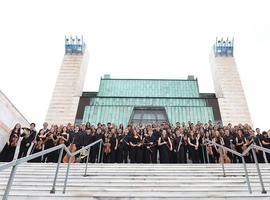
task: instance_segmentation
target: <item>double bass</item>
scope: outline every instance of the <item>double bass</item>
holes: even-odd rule
[[[67,152],[63,159],[63,163],[69,163],[69,159],[71,163],[76,163],[76,157],[74,156],[70,158],[70,156],[68,154]],[[76,150],[76,144],[75,146],[74,141],[75,137],[74,137],[72,142],[69,146],[69,148],[68,146],[70,152],[72,153],[76,152],[77,148]]]

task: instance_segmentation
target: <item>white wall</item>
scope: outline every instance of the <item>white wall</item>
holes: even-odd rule
[[[10,133],[11,129],[15,126],[16,123],[20,123],[22,126],[29,126],[29,123],[25,118],[16,108],[4,94],[0,89],[0,151],[2,150],[5,144],[8,140]]]

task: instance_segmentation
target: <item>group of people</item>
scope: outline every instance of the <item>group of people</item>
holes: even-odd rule
[[[61,126],[53,125],[51,127],[45,122],[42,129],[37,132],[34,123],[31,123],[29,128],[21,128],[21,124],[16,124],[12,130],[8,141],[0,154],[0,162],[7,162],[11,161],[15,158],[20,158],[64,143],[67,147],[77,150],[94,142],[102,139],[102,143],[93,145],[90,150],[88,162],[121,163],[203,163],[218,163],[222,162],[233,163],[239,163],[243,161],[241,158],[230,152],[221,149],[218,145],[221,145],[238,152],[243,153],[252,143],[262,147],[270,149],[270,131],[265,131],[261,132],[259,128],[253,129],[247,124],[243,125],[241,124],[235,125],[229,124],[224,127],[221,123],[213,124],[210,120],[209,123],[200,123],[194,124],[190,122],[186,123],[182,123],[170,124],[166,122],[158,124],[136,125],[130,124],[126,127],[122,125],[117,126],[111,123],[93,125],[89,123],[77,125],[68,124],[67,126],[59,125]],[[58,162],[60,150],[52,152],[31,160],[30,162]],[[270,154],[260,151],[256,151],[258,161],[261,163],[266,162],[270,162]],[[77,156],[74,162],[86,162],[86,156],[89,154],[85,152]],[[245,162],[255,162],[252,153],[247,153],[244,158]],[[66,156],[64,152],[61,162],[64,162]],[[206,141],[212,141],[212,143],[206,143]]]

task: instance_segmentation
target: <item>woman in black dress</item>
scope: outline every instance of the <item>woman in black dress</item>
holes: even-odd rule
[[[243,146],[245,142],[245,138],[244,137],[243,132],[240,128],[237,133],[237,135],[235,139],[235,148],[237,152],[242,154],[243,152]],[[238,156],[237,155],[238,162],[241,163],[242,163],[242,158]]]
[[[0,162],[9,162],[13,160],[17,145],[19,138],[20,137],[16,134],[11,134],[9,140],[9,141],[5,146],[0,154]]]
[[[140,135],[139,134],[139,130],[133,130],[133,135],[130,140],[129,145],[130,143],[130,157],[131,163],[141,163],[142,161],[142,148],[141,150],[142,144],[142,139]]]
[[[176,163],[184,163],[185,161],[185,151],[184,147],[185,145],[184,138],[184,134],[182,129],[177,129],[176,131],[176,135],[173,142],[174,149],[176,156]]]
[[[225,162],[221,160],[222,156],[221,158],[221,153],[223,153],[223,150],[219,147],[215,145],[213,145],[213,149],[215,161],[216,163],[220,163]],[[224,139],[222,138],[220,133],[218,132],[220,131],[215,131],[215,137],[211,140],[214,142],[220,145],[224,146]],[[224,157],[223,158],[224,160]]]
[[[116,132],[116,128],[112,128],[110,134],[111,151],[110,159],[110,163],[115,163],[116,161],[116,153],[118,145],[118,141]]]
[[[200,138],[196,137],[196,136],[192,130],[191,129],[190,134],[188,138],[188,143],[190,147],[189,149],[190,153],[190,158],[191,156],[192,163],[199,163],[199,153],[198,149],[199,145],[199,141],[197,140]]]
[[[4,147],[0,154],[0,162],[9,162],[13,160],[15,152],[19,139],[21,132],[21,125],[18,123],[17,123],[12,130],[8,141]]]
[[[162,130],[161,137],[159,137],[158,142],[159,149],[160,155],[160,163],[169,163],[170,161],[170,154],[172,150],[172,144],[171,140],[167,134],[167,132],[164,128],[164,130]]]
[[[155,163],[155,150],[157,145],[157,141],[154,135],[153,136],[153,132],[152,128],[148,128],[147,132],[148,132],[143,139],[143,144],[145,153],[144,154],[145,157],[144,160],[145,163]]]

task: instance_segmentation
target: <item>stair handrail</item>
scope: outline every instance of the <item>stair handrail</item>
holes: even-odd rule
[[[7,200],[15,175],[17,167],[17,166],[21,164],[29,161],[36,158],[55,151],[60,150],[58,161],[56,169],[52,188],[50,192],[51,193],[55,193],[55,187],[58,175],[59,169],[63,154],[64,149],[65,150],[69,157],[69,161],[67,167],[65,180],[63,188],[63,193],[65,193],[69,171],[71,160],[71,158],[75,156],[84,151],[89,149],[88,153],[87,158],[85,173],[87,172],[88,160],[89,160],[90,152],[90,148],[95,145],[99,143],[98,163],[100,161],[101,147],[102,143],[103,145],[103,141],[104,140],[100,139],[96,141],[84,147],[83,147],[75,152],[70,152],[69,148],[67,148],[65,144],[61,144],[57,146],[29,155],[30,156],[20,158],[4,164],[0,165],[0,171],[7,169],[11,167],[12,167],[8,181],[2,200]]]
[[[265,189],[264,184],[262,177],[261,172],[259,165],[259,164],[255,150],[257,150],[261,151],[265,154],[266,153],[270,153],[270,149],[265,148],[254,144],[249,145],[249,146],[242,154],[238,152],[212,141],[208,139],[206,139],[204,145],[206,145],[210,143],[215,145],[221,147],[223,151],[225,150],[230,152],[242,158],[242,162],[245,170],[246,178],[250,194],[252,192],[250,186],[250,184],[245,161],[244,156],[246,156],[251,150],[252,152],[253,158],[255,162],[258,175],[262,191],[261,189],[261,192],[262,194],[266,194],[267,193]],[[224,162],[222,164],[224,177],[225,175],[225,173]],[[266,163],[268,163],[267,159],[264,157]],[[222,157],[222,161],[225,161],[223,159]],[[222,156],[223,156],[222,152],[221,155]],[[208,154],[207,155],[208,157]]]
[[[222,145],[212,141],[208,139],[205,139],[205,145],[211,144],[219,147],[220,148],[224,151],[224,150],[229,152],[242,158],[243,167],[244,167],[245,176],[248,188],[248,190],[250,194],[252,193],[249,177],[247,169],[246,164],[244,157],[244,155],[238,152],[226,147]],[[225,152],[222,152],[220,153],[221,159],[222,168],[223,172],[223,176],[226,177],[225,169],[224,164],[223,153]],[[252,148],[251,146],[250,148]],[[207,154],[208,156],[208,153]]]

